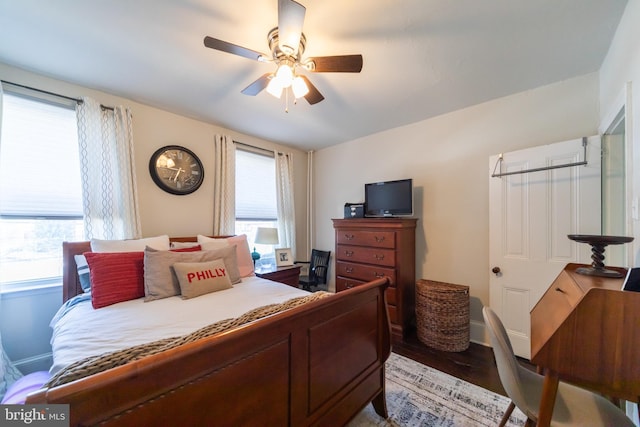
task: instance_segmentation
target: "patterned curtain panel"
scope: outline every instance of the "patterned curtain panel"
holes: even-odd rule
[[[4,350],[2,344],[2,340],[0,335],[0,399],[1,401],[6,392],[10,385],[22,377],[23,375],[13,364],[9,359]]]
[[[289,153],[283,153],[277,152],[275,157],[276,167],[276,182],[277,204],[279,247],[290,247],[295,260],[296,258],[295,209],[294,200],[293,177],[293,155]]]
[[[235,149],[233,141],[231,137],[226,135],[215,135],[214,148],[214,194],[213,235],[231,235],[235,234]]]
[[[85,97],[77,109],[85,232],[85,238],[113,239],[141,238],[141,230],[134,163],[132,120],[131,110],[118,106],[112,110],[104,108],[95,100]]]

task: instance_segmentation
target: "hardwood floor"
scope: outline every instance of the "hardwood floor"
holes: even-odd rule
[[[460,352],[450,352],[440,351],[429,347],[418,340],[414,333],[410,334],[401,342],[394,340],[391,351],[432,367],[446,373],[502,395],[506,395],[499,378],[492,349],[483,345],[472,343],[466,351]],[[531,369],[535,368],[527,361],[520,360],[524,365]]]

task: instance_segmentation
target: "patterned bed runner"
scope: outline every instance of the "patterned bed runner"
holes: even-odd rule
[[[104,354],[89,357],[71,364],[57,373],[45,384],[44,389],[60,385],[138,360],[144,357],[155,354],[204,338],[295,307],[324,298],[333,294],[328,292],[316,292],[307,296],[294,298],[279,304],[272,304],[256,308],[236,318],[222,320],[197,330],[190,334],[178,337],[172,337]]]

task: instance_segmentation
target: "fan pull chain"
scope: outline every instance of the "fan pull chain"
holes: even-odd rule
[[[287,87],[285,90],[285,111],[286,113],[290,112],[288,110],[289,98],[288,93],[289,95],[289,90]]]

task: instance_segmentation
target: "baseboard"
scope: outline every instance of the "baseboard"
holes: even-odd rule
[[[476,320],[470,320],[470,341],[475,343],[489,347],[491,346],[488,335],[487,335],[484,322],[474,321]]]
[[[52,357],[52,352],[46,353],[30,357],[13,361],[13,364],[25,375],[33,372],[47,370],[51,367],[53,362]]]

